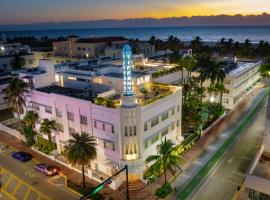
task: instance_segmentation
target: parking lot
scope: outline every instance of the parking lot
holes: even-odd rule
[[[35,170],[34,166],[39,163],[34,160],[34,159],[27,162],[21,162],[12,158],[11,154],[15,151],[5,145],[0,143],[0,158],[1,180],[2,185],[1,190],[2,198],[0,195],[0,200],[4,199],[33,200],[39,199],[43,200],[50,199],[78,199],[78,196],[69,191],[65,186],[65,179],[63,176],[57,175],[50,177],[40,173]]]

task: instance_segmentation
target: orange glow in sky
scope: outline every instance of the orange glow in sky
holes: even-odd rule
[[[237,14],[241,14],[245,15],[250,14],[260,14],[264,12],[270,12],[270,0],[75,0],[77,1],[71,0],[45,0],[47,1],[35,0],[2,0],[0,8],[0,24],[28,23],[45,22],[77,21],[103,19],[113,19],[136,18],[152,17],[156,18],[189,16],[200,15],[212,15],[227,14],[232,15]]]

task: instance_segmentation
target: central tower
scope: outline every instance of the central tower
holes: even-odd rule
[[[132,52],[130,46],[126,44],[126,45],[123,46],[122,56],[123,60],[122,59],[123,71],[123,84],[124,82],[123,89],[123,95],[126,96],[133,96],[132,81]]]

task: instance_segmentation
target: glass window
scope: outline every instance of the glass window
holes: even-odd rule
[[[168,128],[164,129],[161,133],[161,135],[162,137],[168,134]]]
[[[103,123],[103,131],[105,131],[105,123]]]
[[[68,116],[68,120],[73,121],[74,121],[74,114],[70,112],[67,112]]]
[[[128,136],[128,129],[129,128],[125,127],[125,136]]]
[[[70,127],[69,128],[69,132],[70,134],[75,133],[75,129]]]
[[[172,110],[172,115],[176,114],[175,113],[175,110],[173,108]]]
[[[32,108],[36,110],[40,110],[39,105],[38,105],[34,103],[32,104]]]
[[[146,123],[144,123],[144,131],[147,131],[148,127],[148,124]]]
[[[157,141],[159,140],[159,134],[155,135],[155,136],[151,138],[151,144],[153,144]]]
[[[181,111],[180,110],[180,105],[178,105],[177,108],[177,112]]]
[[[58,109],[56,107],[56,116],[61,118],[62,116],[62,112]]]
[[[112,128],[111,126],[112,129],[111,132],[114,133],[114,126],[112,124]]]
[[[133,126],[133,131],[135,137],[136,135],[136,126]]]
[[[153,127],[159,123],[159,118],[157,117],[151,121],[151,127]]]
[[[63,125],[58,123],[56,123],[56,126],[57,130],[63,132],[64,130]]]
[[[87,125],[87,117],[82,115],[80,115],[80,120],[81,124]]]
[[[166,120],[169,116],[168,113],[169,112],[167,112],[163,114],[162,117],[162,121]]]
[[[52,113],[52,109],[48,107],[45,107],[45,111],[46,113],[50,113],[51,114]]]
[[[179,120],[177,120],[177,127],[179,127]]]
[[[129,136],[132,136],[133,132],[132,131],[132,127],[129,127]]]
[[[98,122],[94,121],[94,128],[97,128],[97,123]]]
[[[128,154],[128,145],[125,145],[125,154]]]

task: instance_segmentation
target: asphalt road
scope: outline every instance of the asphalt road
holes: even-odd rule
[[[0,151],[0,167],[1,167],[7,170],[17,177],[25,182],[51,199],[58,200],[75,200],[79,199],[79,197],[64,187],[64,178],[58,175],[51,177],[47,177],[37,171],[32,167],[38,163],[33,160],[23,163],[12,158],[11,155],[13,151],[9,150],[10,151]],[[16,182],[12,181],[7,189],[16,187]],[[26,191],[21,191],[21,194],[18,196],[24,197],[24,192]],[[18,189],[19,193],[21,189]]]
[[[265,126],[266,114],[266,104],[258,113],[255,119],[249,125],[240,136],[232,147],[226,154],[223,160],[219,164],[213,171],[211,175],[201,185],[196,191],[189,199],[196,200],[208,200],[212,199],[225,200],[230,200],[234,193],[241,184],[244,179],[244,175],[248,169],[260,146],[262,142],[262,135],[264,131]]]

